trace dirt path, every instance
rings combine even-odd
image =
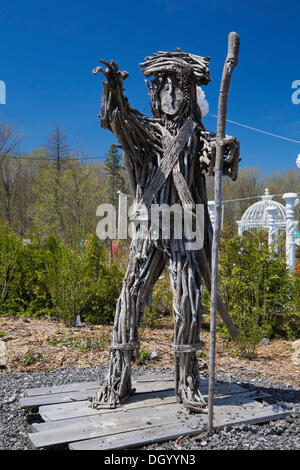
[[[98,366],[107,367],[109,359],[108,348],[111,340],[112,326],[84,324],[84,326],[75,328],[69,328],[58,322],[43,318],[39,319],[10,317],[0,317],[0,340],[5,341],[6,353],[6,370],[10,372],[52,370],[62,366],[72,366],[80,368]],[[266,346],[258,347],[257,356],[254,360],[244,359],[236,356],[231,344],[219,337],[217,341],[217,372],[235,375],[243,374],[249,377],[273,380],[295,386],[300,386],[300,366],[295,366],[290,359],[292,354],[291,341],[278,340],[272,341]],[[170,322],[162,329],[153,329],[146,328],[140,330],[140,346],[150,352],[156,349],[159,360],[148,362],[149,366],[161,368],[173,368],[173,357],[171,348],[172,338],[172,326]],[[205,344],[201,353],[200,363],[205,370],[208,359],[209,334],[204,331],[201,337]],[[147,368],[147,364],[138,366]]]

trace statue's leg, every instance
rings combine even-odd
[[[115,408],[121,401],[125,401],[128,396],[134,393],[131,384],[131,361],[135,352],[139,349],[138,336],[138,328],[146,305],[151,303],[151,296],[153,286],[163,269],[165,264],[163,253],[158,250],[148,242],[148,246],[138,253],[133,245],[131,250],[129,263],[120,296],[117,303],[113,334],[113,342],[110,347],[110,364],[108,377],[96,395],[90,398],[92,408]]]
[[[206,412],[206,404],[202,396],[200,389],[199,367],[196,352],[201,348],[200,333],[202,312],[201,297],[201,275],[197,258],[197,253],[194,251],[187,251],[184,253],[177,251],[172,253],[168,260],[169,272],[174,295],[173,304],[174,328],[174,341],[173,343],[174,359],[175,388],[177,400],[183,403],[187,409],[198,412]]]

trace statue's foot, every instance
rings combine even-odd
[[[191,383],[185,386],[181,385],[179,389],[181,400],[186,409],[193,412],[198,413],[202,413],[206,414],[208,411],[207,404],[198,387]]]
[[[131,388],[131,383],[130,379],[125,382],[118,378],[113,381],[107,381],[102,385],[100,389],[95,396],[88,397],[88,399],[91,403],[89,406],[95,409],[108,408],[112,409],[118,407],[122,403],[126,401],[136,390]]]
[[[91,402],[90,407],[95,409],[108,408],[112,408],[112,409],[117,407],[119,403],[119,394],[115,387],[107,382],[101,386],[99,391],[93,396],[89,396],[88,399]]]

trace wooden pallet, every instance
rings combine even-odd
[[[30,409],[39,408],[39,412],[44,422],[33,426],[33,432],[28,435],[35,448],[46,448],[58,446],[66,446],[74,450],[108,450],[135,447],[150,443],[175,439],[182,436],[199,434],[206,429],[207,421],[207,414],[189,414],[182,405],[176,402],[172,377],[146,377],[136,378],[132,383],[137,392],[124,404],[117,409],[108,409],[96,410],[89,407],[88,396],[95,394],[99,386],[99,382],[87,382],[25,390],[25,397],[20,400],[21,408]],[[258,423],[280,418],[287,415],[289,411],[281,407],[273,405],[267,405],[257,400],[269,396],[263,392],[249,391],[237,384],[217,382],[215,388],[214,426],[218,428],[227,425],[242,423]],[[205,399],[207,399],[208,380],[201,380],[202,388]]]

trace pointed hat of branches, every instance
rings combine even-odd
[[[159,51],[151,56],[145,58],[145,62],[139,64],[142,70],[142,72],[147,78],[153,75],[166,74],[164,73],[173,74],[193,72],[196,79],[197,84],[202,85],[208,84],[211,80],[208,66],[210,59],[209,57],[203,57],[181,51],[178,48],[176,52],[169,52]]]

